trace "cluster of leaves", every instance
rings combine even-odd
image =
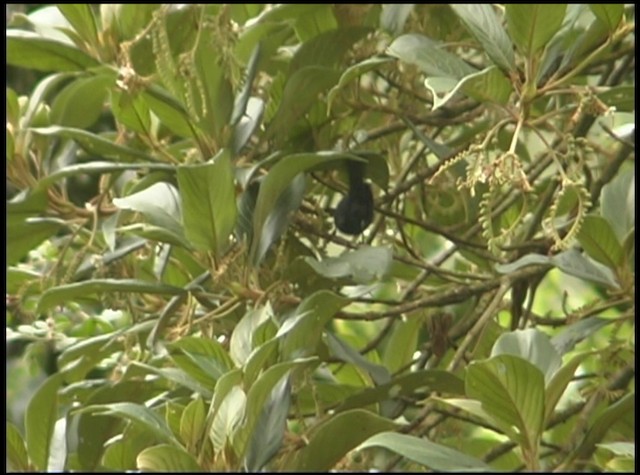
[[[46,7],[13,16],[7,28],[7,61],[20,80],[7,89],[7,342],[45,361],[46,377],[29,396],[22,421],[7,407],[8,464],[14,470],[138,470],[153,471],[389,469],[474,470],[627,469],[633,465],[634,357],[634,147],[628,124],[633,121],[634,10],[620,5],[215,5],[72,4]],[[364,162],[375,189],[376,219],[363,236],[348,241],[334,231],[331,213],[346,187],[345,163]],[[8,400],[26,399],[23,384]]]

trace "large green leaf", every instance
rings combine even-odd
[[[268,127],[267,132],[269,136],[274,135],[281,140],[287,137],[292,125],[308,112],[311,107],[318,101],[318,95],[326,91],[336,84],[340,76],[340,72],[336,69],[320,66],[306,66],[295,71],[287,81],[276,113]]]
[[[50,119],[53,124],[81,129],[87,129],[95,123],[103,112],[103,107],[109,86],[115,81],[115,75],[111,72],[109,73],[86,77],[81,77],[66,86],[56,97],[51,106]]]
[[[507,25],[511,38],[523,54],[530,56],[534,54],[540,49],[547,45],[549,41],[560,28],[564,20],[567,4],[506,4],[506,11]]]
[[[451,6],[453,10],[460,18],[472,34],[480,43],[492,61],[502,69],[508,71],[515,70],[515,57],[513,53],[513,46],[508,36],[496,14],[493,6],[488,4],[455,4]]]
[[[94,472],[101,466],[101,460],[104,453],[106,442],[121,431],[124,426],[122,419],[115,417],[96,417],[90,413],[83,413],[78,415],[77,419],[78,447],[78,461],[83,471]],[[130,381],[122,381],[116,384],[106,384],[96,390],[84,401],[84,405],[92,405],[119,402],[129,402],[142,403],[154,393],[151,385],[132,380]]]
[[[222,451],[232,439],[240,426],[245,414],[247,399],[245,392],[237,384],[230,388],[220,404],[214,417],[210,432],[210,437],[216,453]]]
[[[614,270],[622,263],[624,256],[622,246],[611,226],[608,220],[603,217],[591,215],[585,218],[578,234],[578,239],[585,251],[590,257],[599,262]]]
[[[394,429],[396,425],[391,421],[364,410],[356,409],[338,414],[315,427],[307,436],[309,443],[285,463],[284,470],[302,472],[308,471],[325,472],[331,469],[351,450],[355,448],[366,439],[377,433]]]
[[[38,312],[44,312],[54,306],[62,304],[68,301],[75,301],[97,294],[109,292],[122,292],[145,293],[168,295],[176,295],[184,293],[183,289],[167,285],[148,282],[132,279],[96,279],[91,281],[66,284],[51,288],[43,293],[38,304]]]
[[[491,467],[480,460],[446,446],[434,443],[426,439],[393,432],[382,432],[371,437],[357,447],[358,450],[374,447],[381,447],[389,450],[438,472],[460,472],[464,471],[485,472],[494,471]]]
[[[220,256],[227,249],[229,237],[234,227],[237,213],[235,197],[234,176],[229,152],[225,150],[220,152],[211,162],[203,164],[182,166],[178,167],[177,175],[182,201],[183,220],[185,229],[185,235],[194,246],[200,249],[211,251]]]
[[[234,329],[230,339],[229,350],[229,355],[237,366],[241,366],[245,364],[247,360],[254,350],[254,333],[259,326],[269,319],[272,313],[271,307],[268,305],[263,307],[250,310],[238,323]]]
[[[30,460],[38,472],[47,470],[55,424],[58,419],[58,390],[63,380],[62,375],[58,373],[51,376],[45,380],[29,400],[25,413],[25,441]]]
[[[546,334],[536,329],[525,329],[502,334],[497,340],[494,345],[491,352],[491,357],[506,354],[517,356],[535,365],[545,375],[545,382],[548,382],[562,364],[562,358]]]
[[[263,404],[262,409],[251,434],[245,456],[245,468],[251,473],[260,471],[278,451],[281,446],[285,431],[291,399],[291,386],[289,382],[289,374],[285,373],[271,391],[268,398]]]
[[[623,16],[624,12],[624,4],[617,4],[609,3],[607,4],[589,4],[589,7],[599,20],[603,22],[611,32],[615,31]]]
[[[445,50],[442,45],[431,39],[418,34],[407,34],[401,36],[394,40],[387,50],[388,54],[401,60],[417,66],[426,74],[431,77],[448,78],[455,80],[459,80],[478,71],[470,66],[459,57]]]
[[[137,468],[142,471],[155,472],[183,473],[193,473],[204,472],[198,464],[194,457],[183,449],[167,444],[162,444],[144,449],[137,457]]]
[[[329,291],[319,291],[304,299],[293,314],[282,325],[276,336],[283,338],[281,354],[286,358],[294,358],[313,354],[320,340],[325,326],[337,311],[349,303],[348,299]]]
[[[37,134],[47,136],[52,136],[70,139],[75,141],[82,148],[90,154],[119,161],[129,162],[138,161],[154,161],[152,157],[143,152],[117,144],[96,134],[79,129],[69,127],[52,126],[41,128],[35,128],[31,130]]]
[[[8,29],[6,33],[7,43],[7,63],[11,65],[41,71],[80,71],[99,66],[99,62],[84,52],[69,44],[43,37],[37,34],[28,31]]]
[[[17,427],[12,422],[6,421],[6,438],[7,460],[7,470],[23,472],[28,472],[30,467],[29,464],[29,459],[26,447],[25,442]]]
[[[205,408],[203,400],[199,397],[193,400],[185,407],[180,420],[180,439],[188,450],[195,450],[201,440],[206,426],[205,414]]]
[[[601,203],[601,212],[603,217],[609,222],[619,241],[622,242],[629,232],[635,225],[635,167],[631,164],[623,164],[618,174],[608,183],[602,188]],[[628,89],[625,94],[628,99]]]
[[[141,404],[137,404],[129,402],[115,402],[117,403],[91,405],[81,408],[77,413],[88,413],[97,416],[115,416],[127,420],[144,428],[151,433],[155,435],[158,439],[176,446],[180,446],[178,442],[163,418],[151,409]]]
[[[519,443],[529,450],[537,450],[537,445],[543,429],[545,406],[545,390],[543,373],[535,366],[522,358],[511,355],[499,355],[484,361],[472,362],[467,369],[466,390],[468,396],[480,401],[485,411],[503,424],[516,427],[519,434]]]
[[[81,38],[89,45],[95,48],[99,45],[98,28],[98,20],[90,4],[58,4],[57,7]]]
[[[327,258],[320,261],[310,257],[305,257],[304,260],[312,267],[314,271],[324,277],[331,279],[348,278],[352,279],[355,283],[362,284],[380,280],[387,275],[392,263],[392,249],[384,247],[360,246],[357,250],[349,250],[337,257]]]
[[[438,392],[459,395],[464,395],[464,381],[459,377],[449,372],[442,370],[422,370],[395,377],[390,382],[371,388],[366,388],[344,399],[336,409],[336,413],[355,408],[361,408],[393,398],[400,397],[422,397],[431,392]]]
[[[267,220],[274,209],[281,194],[289,187],[291,182],[298,174],[309,171],[317,167],[328,166],[333,163],[349,159],[356,160],[363,160],[351,154],[332,152],[319,152],[315,153],[305,153],[289,155],[279,160],[269,171],[260,186],[253,217],[253,232],[254,238],[251,247],[252,262],[258,263],[260,255],[259,250],[265,246],[261,244],[263,229]]]

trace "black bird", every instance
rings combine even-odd
[[[366,163],[348,160],[346,164],[349,180],[349,189],[348,193],[339,203],[334,213],[334,218],[336,226],[341,232],[351,235],[359,235],[370,225],[373,219],[373,197],[371,186],[364,181]]]

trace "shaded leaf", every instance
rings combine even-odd
[[[319,274],[329,279],[350,278],[355,282],[359,284],[363,284],[380,280],[388,274],[392,261],[392,252],[390,248],[384,247],[362,246],[355,250],[348,250],[339,257],[327,258],[320,261],[310,257],[305,257],[304,260]]]
[[[8,29],[6,33],[7,45],[7,63],[14,66],[42,71],[80,71],[99,66],[98,61],[77,48],[66,43],[46,38],[32,32],[21,30]]]
[[[624,13],[624,4],[617,4],[610,3],[606,4],[589,4],[589,7],[596,17],[606,25],[608,29],[612,32],[616,29],[622,18]]]
[[[248,472],[256,472],[261,470],[277,452],[282,445],[291,399],[291,386],[289,382],[289,375],[285,374],[271,391],[269,397],[265,402],[262,410],[254,428],[249,442],[245,458],[245,467]]]
[[[17,427],[12,423],[6,420],[6,433],[7,465],[7,470],[26,472],[29,471],[29,460],[26,447],[25,442]]]
[[[69,127],[52,126],[48,127],[31,129],[34,133],[46,136],[53,136],[70,139],[74,140],[78,145],[91,155],[96,155],[105,158],[124,161],[138,161],[142,160],[149,161],[153,161],[153,158],[143,152],[123,146],[117,144],[100,136],[84,130]]]
[[[392,34],[397,35],[403,31],[406,21],[413,10],[416,4],[383,4],[380,16],[380,26]]]
[[[491,467],[480,460],[446,446],[434,443],[426,439],[393,432],[382,432],[371,437],[357,447],[357,451],[372,447],[383,447],[413,461],[430,468],[435,471],[455,472],[462,471],[472,471],[487,472],[494,471]]]
[[[567,7],[567,4],[508,4],[506,7],[506,17],[508,30],[512,39],[521,51],[527,56],[531,56],[545,46],[562,25]]]
[[[467,369],[466,388],[468,396],[481,401],[483,409],[489,414],[506,425],[516,427],[519,433],[519,443],[531,450],[536,447],[543,429],[544,407],[544,377],[542,372],[536,367],[522,358],[510,355],[500,355],[484,361],[472,362]]]
[[[95,47],[99,44],[97,20],[92,8],[89,4],[58,4],[57,7],[81,38],[90,45]]]
[[[197,248],[214,252],[219,256],[227,249],[229,237],[234,227],[237,213],[235,199],[234,176],[229,151],[222,151],[209,163],[194,165],[187,165],[178,167],[177,176],[182,200],[183,218],[185,233],[190,242]]]
[[[332,469],[346,454],[368,438],[377,433],[394,429],[395,425],[392,421],[378,416],[368,411],[356,409],[338,414],[315,427],[312,432],[308,435],[309,443],[296,453],[294,457],[286,462],[284,470],[291,471],[308,471],[323,472]]]
[[[622,263],[624,257],[622,247],[608,220],[600,216],[591,215],[585,217],[577,237],[580,243],[588,255],[595,260],[605,265],[613,271]]]
[[[601,328],[606,325],[614,322],[616,320],[600,318],[596,316],[592,316],[573,323],[561,329],[551,340],[551,342],[560,354],[564,355],[573,349],[577,343],[592,335]]]
[[[179,445],[173,434],[161,416],[144,405],[127,402],[118,402],[116,403],[91,405],[82,408],[76,413],[89,413],[95,416],[116,416],[140,425],[160,439],[175,445]]]
[[[562,360],[561,356],[557,351],[546,334],[536,329],[526,329],[524,330],[518,330],[503,334],[499,336],[491,351],[491,357],[506,354],[517,356],[533,364],[543,373],[547,383],[562,364]]]
[[[292,358],[309,355],[314,353],[320,339],[325,326],[337,311],[349,303],[348,299],[329,291],[318,291],[303,300],[293,315],[283,323],[277,334],[278,337],[283,337],[281,354],[286,358]]]
[[[63,380],[62,375],[58,373],[51,376],[43,382],[33,395],[27,405],[25,413],[25,438],[27,450],[30,459],[36,469],[40,471],[46,471],[51,453],[52,439],[56,422],[58,418],[58,390]]]
[[[143,471],[183,473],[196,472],[203,472],[194,457],[183,449],[167,444],[162,444],[144,449],[136,458],[138,469]]]
[[[453,80],[459,80],[477,71],[457,56],[443,49],[440,44],[424,36],[417,34],[407,34],[401,36],[394,40],[387,50],[388,54],[401,60],[415,65],[421,69],[427,76],[432,77],[449,78]]]
[[[185,291],[180,288],[167,285],[148,282],[132,279],[96,279],[91,281],[68,284],[62,285],[49,289],[43,293],[38,304],[38,312],[44,312],[54,306],[62,304],[67,301],[76,301],[91,295],[99,294],[107,292],[122,292],[145,293],[168,295],[176,295],[181,294]]]
[[[503,70],[510,71],[515,70],[515,57],[513,51],[513,47],[508,36],[496,14],[493,6],[488,4],[455,4],[450,6],[460,18],[472,34],[480,43],[491,60]]]

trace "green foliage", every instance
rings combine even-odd
[[[635,188],[632,131],[634,114],[634,8],[622,5],[377,5],[83,4],[40,6],[13,4],[7,28],[6,160],[7,182],[7,465],[12,471],[416,471],[578,471],[634,469]],[[375,220],[358,238],[337,233],[332,214],[351,183],[347,163],[360,163],[374,193]]]

